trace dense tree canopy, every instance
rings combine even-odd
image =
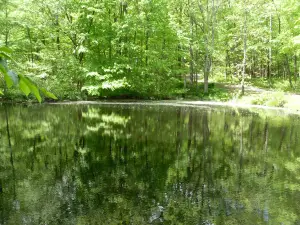
[[[43,82],[60,97],[74,98],[79,95],[104,96],[113,95],[136,96],[169,97],[186,92],[186,87],[198,86],[198,92],[208,92],[208,80],[216,76],[223,79],[244,81],[244,79],[262,77],[270,79],[278,78],[288,80],[291,86],[296,86],[299,75],[298,63],[300,35],[300,3],[296,0],[230,0],[226,1],[214,0],[89,0],[82,1],[73,0],[0,0],[0,45],[7,46],[14,50],[15,57],[23,64],[22,72],[38,83]],[[198,85],[203,78],[204,86]]]

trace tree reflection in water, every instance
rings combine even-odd
[[[250,113],[244,110],[235,110],[220,108],[198,108],[136,105],[128,106],[56,106],[42,105],[29,107],[19,106],[1,108],[0,117],[3,122],[0,126],[0,224],[145,224],[149,223],[178,224],[299,224],[300,176],[299,117],[273,114],[269,112]]]

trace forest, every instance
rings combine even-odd
[[[174,99],[183,98],[210,99],[215,97],[222,100],[232,98],[234,93],[239,96],[247,94],[247,86],[251,86],[280,91],[278,99],[287,92],[298,93],[300,89],[299,76],[300,34],[300,2],[295,0],[151,0],[15,0],[0,0],[0,60],[2,79],[7,82],[1,82],[1,93],[6,90],[5,86],[16,87],[6,91],[6,98],[26,100],[31,99],[30,92],[40,101],[45,97],[66,100],[121,98],[156,99]],[[263,104],[261,98],[268,98],[259,94],[256,104]],[[239,85],[233,92],[229,90],[227,85]],[[13,70],[8,71],[7,66]],[[24,95],[17,89],[21,89]]]
[[[300,198],[300,19],[300,0],[0,0],[0,121],[0,220],[0,224],[198,224],[206,225],[245,224],[300,224],[299,204]]]

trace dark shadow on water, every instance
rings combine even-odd
[[[137,105],[34,105],[26,107],[19,105],[1,107],[0,116],[2,122],[0,129],[0,224],[181,224],[299,224],[300,180],[300,150],[299,143],[300,121],[297,116],[269,116],[246,111],[221,108],[195,108]]]

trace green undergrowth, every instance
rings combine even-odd
[[[206,93],[204,93],[204,89],[203,84],[199,84],[198,86],[194,86],[187,88],[187,91],[185,96],[183,96],[187,99],[197,100],[212,101],[220,101],[225,102],[230,100],[236,97],[237,93],[237,91],[235,91],[231,92],[224,88],[216,87],[217,86],[213,83],[210,83],[209,86],[209,91],[206,95]]]
[[[266,78],[253,78],[247,77],[245,80],[245,85],[248,86],[252,86],[263,89],[277,91],[281,91],[293,93],[300,93],[300,80],[295,81],[294,79],[291,81],[292,85],[290,83],[288,79],[285,79],[274,77],[270,79]],[[211,82],[225,84],[232,84],[239,85],[241,84],[241,80],[240,78],[228,76],[226,80],[223,74],[221,77],[220,75],[210,78]]]
[[[284,106],[287,102],[285,95],[283,92],[267,92],[259,94],[256,97],[255,95],[251,101],[251,104],[258,105],[262,105],[272,107],[284,107]]]
[[[246,84],[261,88],[266,89],[270,89],[278,91],[290,92],[295,93],[300,92],[300,82],[298,81],[292,81],[292,87],[288,80],[277,79],[275,78],[271,79],[261,78],[254,78],[256,79],[247,80]]]

